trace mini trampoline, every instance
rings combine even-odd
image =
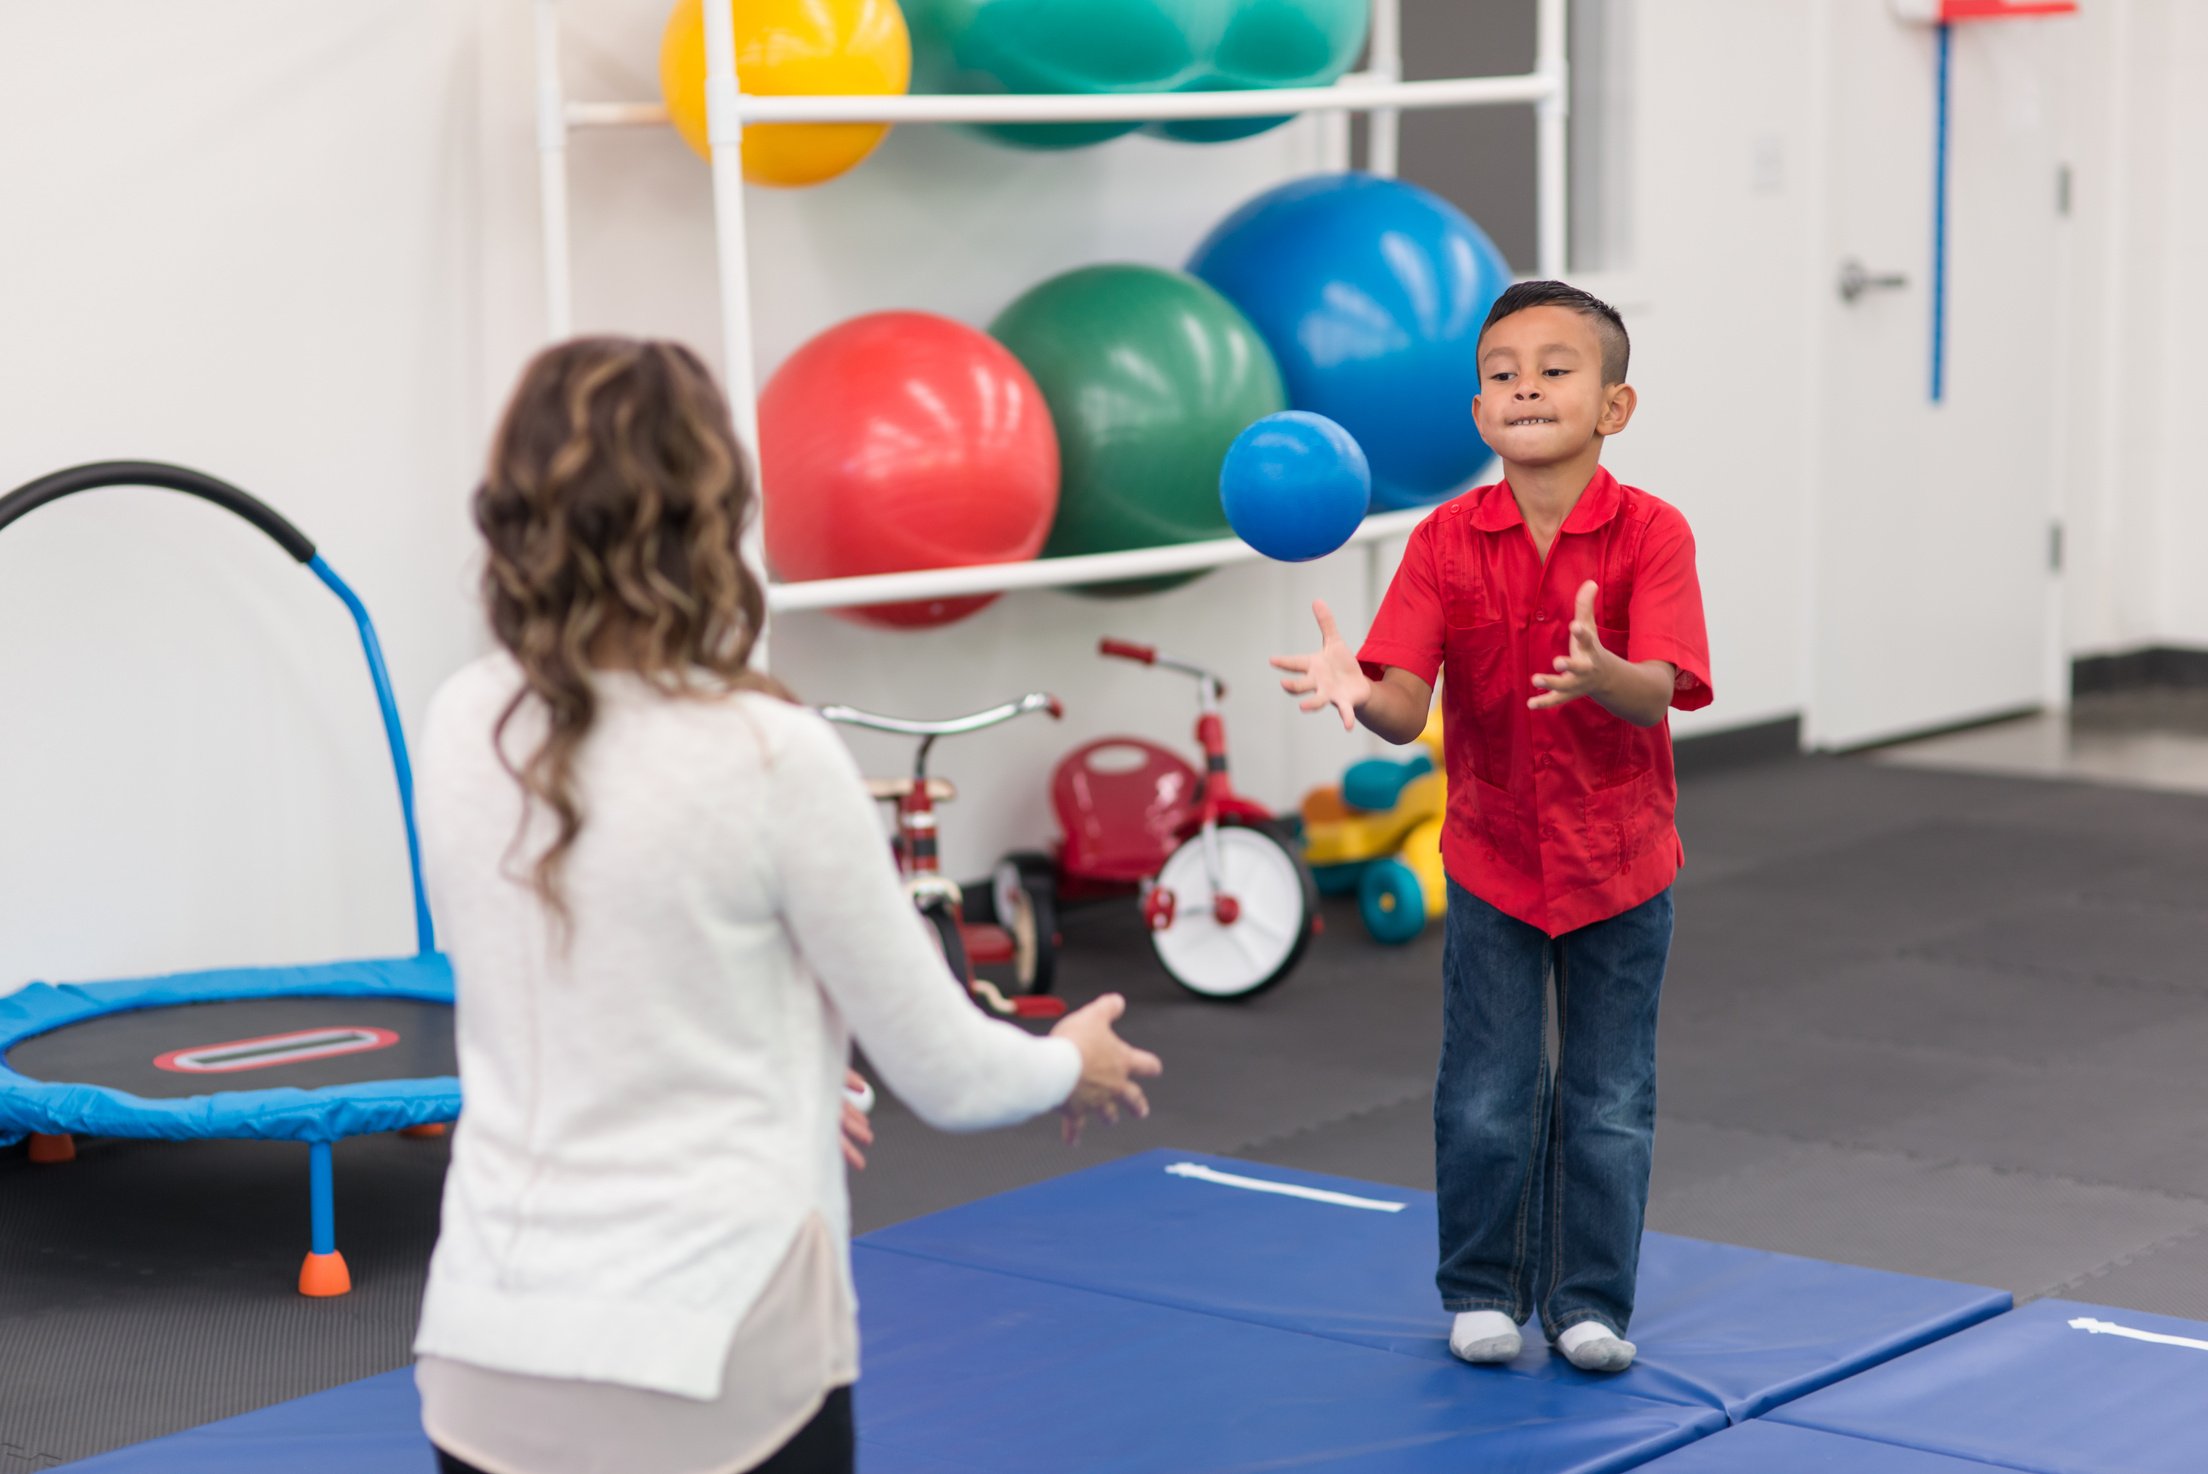
[[[421,877],[410,766],[381,649],[365,607],[296,528],[256,498],[202,473],[159,463],[105,462],[53,473],[0,497],[0,530],[41,506],[76,493],[114,486],[157,487],[192,495],[226,509],[256,527],[309,569],[344,603],[355,621],[388,739],[408,845],[419,951],[409,957],[296,966],[224,969],[118,981],[31,985],[0,999],[0,1146],[28,1138],[34,1162],[69,1161],[77,1135],[170,1139],[285,1139],[308,1146],[311,1245],[298,1280],[302,1294],[339,1295],[350,1290],[350,1275],[335,1242],[332,1143],[348,1136],[395,1131],[433,1133],[460,1113],[452,1023],[453,980],[448,961],[438,953]]]

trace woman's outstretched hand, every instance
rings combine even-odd
[[[1148,1101],[1137,1080],[1161,1075],[1163,1065],[1156,1055],[1130,1046],[1118,1037],[1113,1027],[1127,1006],[1121,995],[1108,994],[1067,1015],[1051,1029],[1052,1037],[1068,1039],[1080,1050],[1082,1065],[1080,1080],[1060,1109],[1063,1121],[1062,1134],[1067,1145],[1077,1142],[1087,1120],[1094,1115],[1116,1125],[1122,1111],[1141,1118],[1149,1114]]]
[[[1271,665],[1291,674],[1280,682],[1284,691],[1304,698],[1299,704],[1301,710],[1310,713],[1331,705],[1339,712],[1345,730],[1354,730],[1357,710],[1372,696],[1373,684],[1338,631],[1325,601],[1314,601],[1313,608],[1322,641],[1320,648],[1309,654],[1271,657]]]

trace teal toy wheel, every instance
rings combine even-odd
[[[1426,909],[1422,886],[1411,866],[1393,857],[1368,864],[1360,880],[1358,890],[1360,916],[1374,939],[1388,945],[1401,945],[1418,936],[1426,924]]]

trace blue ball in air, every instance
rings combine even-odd
[[[1220,483],[1223,511],[1237,535],[1263,555],[1280,561],[1299,562],[1319,558],[1340,548],[1357,529],[1370,504],[1372,485],[1367,458],[1355,439],[1335,421],[1311,412],[1289,411],[1260,418],[1243,431],[1231,445],[1222,463]]]

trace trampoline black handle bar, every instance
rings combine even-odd
[[[276,511],[243,490],[204,473],[165,463],[136,461],[108,461],[82,465],[42,476],[0,498],[0,530],[40,507],[77,493],[109,487],[156,487],[195,496],[227,510],[256,527],[302,564],[311,563],[317,554],[314,543]]]
[[[319,555],[313,542],[272,508],[239,488],[201,472],[160,462],[112,461],[80,465],[33,480],[0,498],[0,530],[40,507],[76,493],[109,487],[156,487],[184,493],[215,504],[256,527],[307,568],[346,606],[354,621],[377,698],[393,767],[407,842],[419,951],[426,956],[435,950],[434,927],[423,880],[419,836],[415,815],[412,771],[393,689],[372,620],[360,598]]]

